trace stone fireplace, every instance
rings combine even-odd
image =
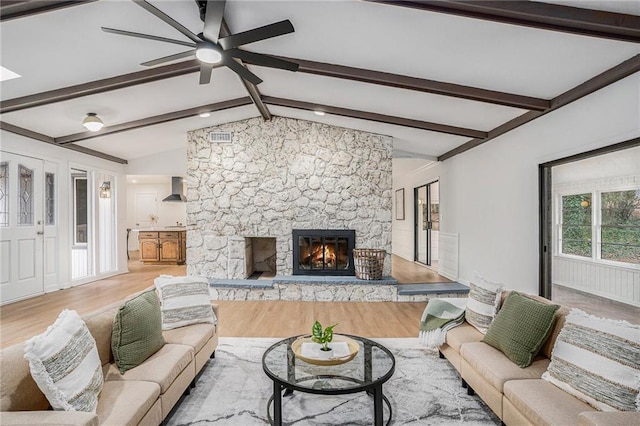
[[[291,276],[294,272],[294,252],[293,230],[354,230],[356,248],[379,248],[391,253],[392,201],[392,141],[389,137],[302,120],[274,116],[270,121],[254,118],[189,132],[187,152],[187,273],[215,279],[246,279],[256,270],[256,244],[269,242],[268,266],[279,276]],[[347,262],[350,268],[354,262],[338,257],[333,261],[328,253],[323,260],[330,259],[322,274],[329,275],[331,267],[341,271]],[[208,134],[213,131],[232,132],[231,143],[211,143]],[[342,240],[329,240],[328,246],[342,250]],[[385,260],[384,275],[390,275],[390,257]],[[311,250],[315,242],[307,240]],[[309,263],[309,270],[319,269]]]
[[[292,233],[293,249],[293,275],[354,275],[353,252],[355,245],[355,230],[300,230],[294,229]]]

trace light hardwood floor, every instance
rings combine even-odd
[[[213,301],[220,306],[219,330],[221,336],[250,337],[284,337],[295,334],[307,333],[315,319],[326,325],[337,323],[336,332],[361,335],[367,337],[416,337],[418,332],[418,324],[426,303],[365,302],[301,302],[279,301]],[[44,331],[64,308],[76,310],[82,316],[121,300],[131,294],[153,285],[153,281],[159,274],[185,275],[185,266],[141,265],[134,252],[129,263],[129,273],[120,275],[88,284],[43,295],[0,307],[0,348],[8,347]],[[442,282],[442,277],[421,266],[415,266],[409,261],[403,268],[418,268],[414,272],[405,272],[419,282]]]

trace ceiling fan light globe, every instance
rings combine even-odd
[[[211,64],[216,64],[222,61],[222,57],[221,52],[212,45],[205,44],[197,47],[196,50],[196,58],[204,63]]]
[[[104,125],[104,124],[100,118],[94,113],[88,113],[84,120],[83,120],[82,124],[86,129],[90,131],[95,132],[99,131]]]

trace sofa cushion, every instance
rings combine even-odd
[[[465,311],[465,320],[483,334],[485,334],[495,317],[500,305],[503,285],[499,283],[493,283],[476,274],[473,281],[470,284],[470,290],[468,298],[468,302]]]
[[[520,368],[512,362],[500,351],[482,342],[472,342],[462,345],[461,352],[462,358],[480,375],[496,389],[502,393],[504,383],[510,380],[529,379],[540,379],[542,375],[546,370],[550,361],[549,359],[541,356],[535,358],[531,365],[525,368]],[[465,373],[463,370],[463,378]]]
[[[212,324],[195,324],[188,327],[183,327],[171,330],[164,331],[163,336],[166,343],[173,344],[178,344],[190,346],[194,348],[195,352],[199,352],[204,346],[214,335],[216,331],[216,326]]]
[[[588,314],[578,309],[572,309],[566,319],[565,325],[558,336],[552,354],[551,363],[543,378],[580,399],[600,410],[609,411],[640,411],[640,326],[623,321],[600,318]]]
[[[156,383],[144,381],[106,381],[99,402],[97,412],[101,425],[137,425],[158,399],[160,394],[160,386]]]
[[[483,334],[479,332],[476,328],[467,323],[464,323],[452,329],[447,332],[446,337],[446,343],[452,348],[458,352],[460,352],[460,348],[462,344],[469,342],[479,342],[483,338]]]
[[[538,425],[576,425],[579,413],[594,409],[588,405],[541,379],[533,379],[529,380],[515,380],[507,382],[504,387],[504,397],[533,424]]]
[[[54,323],[43,333],[33,337],[26,342],[24,348],[24,356],[28,360],[32,377],[55,410],[95,412],[98,403],[98,399],[103,383],[103,378],[101,364],[95,341],[85,323],[75,311],[64,309]]]
[[[163,330],[168,330],[193,324],[202,323],[207,323],[216,324],[216,319],[211,306],[211,302],[209,292],[209,285],[206,278],[185,276],[183,277],[175,277],[166,275],[162,275],[154,281],[157,290],[161,305]]]
[[[127,301],[120,306],[113,322],[112,338],[111,342],[114,359],[121,373],[125,373],[126,371],[139,365],[161,348],[165,343],[162,336],[160,306],[155,290],[149,290]]]
[[[484,337],[482,341],[500,350],[511,360],[519,366],[524,368],[530,365],[549,335],[553,327],[555,319],[555,312],[559,309],[559,305],[544,303],[530,298],[513,291],[506,299],[501,309]]]
[[[104,367],[104,373],[105,381],[118,380],[134,380],[155,382],[161,387],[161,395],[166,391],[185,368],[190,364],[194,357],[194,349],[189,346],[173,344],[165,344],[164,346],[141,364],[120,375],[117,365],[111,364]]]

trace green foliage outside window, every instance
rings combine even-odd
[[[602,224],[601,229],[601,258],[629,263],[640,264],[640,190],[630,190],[626,191],[607,192],[602,194],[601,207]]]
[[[587,257],[592,257],[592,244],[591,240],[592,234],[592,198],[591,194],[577,194],[562,197],[562,244],[561,253]]]

